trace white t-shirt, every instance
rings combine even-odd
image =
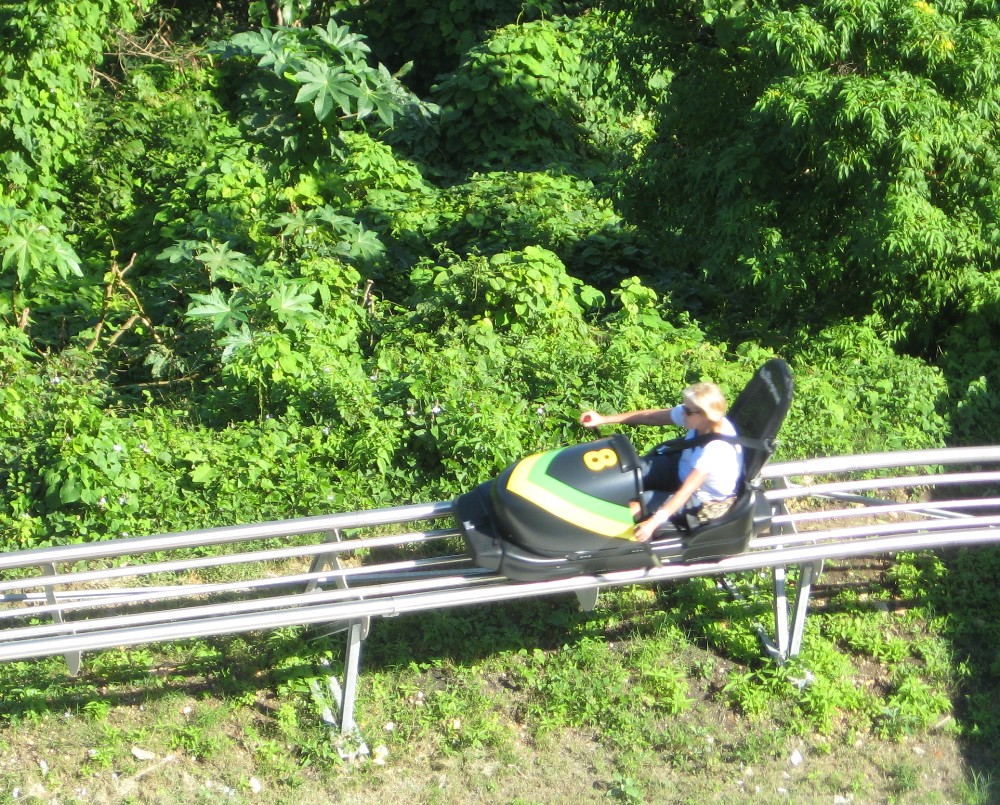
[[[706,472],[706,477],[697,494],[702,501],[725,499],[735,494],[742,468],[742,447],[720,439],[710,441],[705,444],[686,449],[681,454],[679,465],[679,477],[682,483],[694,468]],[[671,419],[676,425],[684,426],[683,404],[671,408]],[[734,436],[738,433],[730,420],[723,417],[721,435]],[[688,429],[685,439],[692,439],[698,436],[696,430]]]

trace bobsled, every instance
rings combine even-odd
[[[454,500],[455,519],[476,565],[518,581],[537,581],[646,568],[670,562],[710,562],[745,551],[752,536],[767,529],[772,512],[760,489],[759,473],[774,451],[777,434],[790,406],[794,385],[788,365],[781,359],[771,359],[758,370],[732,404],[727,415],[736,427],[743,454],[743,471],[734,503],[724,515],[708,522],[673,529],[647,543],[639,543],[633,536],[635,518],[629,504],[643,498],[639,455],[627,435],[618,434],[525,457],[506,467],[496,478],[481,484]],[[652,452],[662,453],[691,447],[691,441],[681,438],[659,444]]]

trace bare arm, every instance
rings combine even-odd
[[[668,425],[673,424],[671,417],[671,409],[647,409],[622,413],[603,415],[592,410],[583,412],[580,418],[581,425],[592,428],[602,425],[613,425],[617,424],[632,425]]]
[[[705,481],[707,474],[704,470],[693,469],[677,491],[658,509],[647,519],[636,525],[634,533],[638,541],[645,542],[649,540],[656,529],[684,507],[693,495]]]

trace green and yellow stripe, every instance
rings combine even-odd
[[[560,450],[556,450],[530,456],[520,461],[512,471],[507,482],[507,489],[559,518],[580,528],[611,538],[633,539],[634,518],[628,506],[618,505],[582,492],[547,474],[548,467]]]

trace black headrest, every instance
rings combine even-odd
[[[773,452],[773,443],[791,405],[794,389],[790,367],[783,359],[775,358],[766,362],[753,376],[731,406],[727,415],[734,424],[740,436],[760,440],[768,445],[768,449],[744,448],[744,478],[754,479]]]

